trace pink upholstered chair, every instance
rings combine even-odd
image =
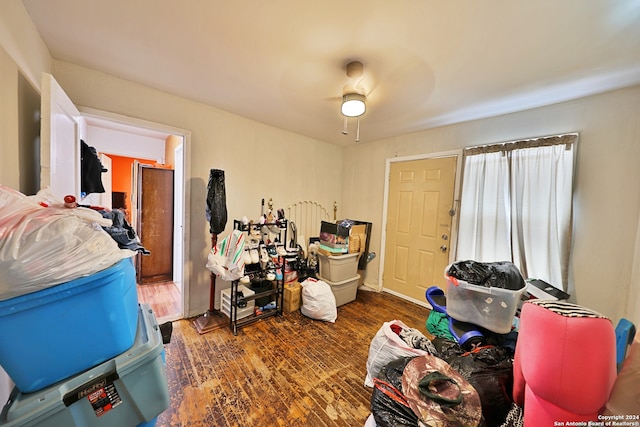
[[[520,326],[514,360],[514,379],[513,396],[516,403],[524,408],[524,420],[527,427],[552,426],[557,422],[598,420],[598,415],[609,398],[616,376],[616,338],[613,324],[611,320],[587,308],[561,301],[531,300],[524,304],[521,313]]]

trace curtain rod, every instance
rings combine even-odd
[[[525,139],[493,144],[482,145],[465,148],[463,151],[465,155],[471,155],[504,151],[511,151],[517,149],[538,147],[545,146],[559,145],[563,144],[566,145],[566,149],[569,149],[573,143],[577,141],[579,133],[569,133],[558,135],[541,137]]]

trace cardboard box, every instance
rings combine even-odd
[[[298,281],[285,284],[284,291],[284,297],[283,312],[289,313],[300,309],[301,305],[301,291],[302,287]]]
[[[367,239],[366,230],[366,224],[357,224],[353,225],[350,231],[349,244],[348,249],[349,253],[363,253],[365,250],[365,244]]]

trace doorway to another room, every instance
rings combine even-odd
[[[113,181],[121,175],[112,173],[116,168],[112,161],[117,156],[139,159],[144,163],[175,170],[175,195],[173,209],[173,233],[176,244],[168,252],[169,264],[173,264],[172,286],[151,286],[145,290],[158,290],[152,292],[153,298],[140,291],[142,303],[148,301],[155,306],[157,317],[168,320],[181,319],[188,310],[189,271],[181,267],[188,258],[189,244],[188,228],[189,220],[184,208],[190,201],[190,191],[185,186],[184,176],[188,174],[189,162],[188,152],[190,132],[182,129],[108,112],[86,108],[78,109],[51,74],[42,73],[40,105],[40,119],[39,164],[36,172],[40,182],[40,188],[49,187],[52,193],[61,197],[65,195],[76,195],[81,204],[103,207],[108,210],[112,209],[114,191],[126,193],[120,202],[129,203],[130,212],[127,220],[134,230],[138,219],[137,198],[133,195],[137,190],[131,166],[126,167],[122,175],[128,177],[130,183],[119,188]],[[100,172],[106,187],[104,192],[83,194],[81,182],[81,150],[85,145],[88,150],[94,149],[104,165],[111,165],[105,173]],[[155,295],[168,289],[172,291],[172,298]],[[177,306],[168,302],[178,300]]]
[[[172,134],[165,130],[138,126],[92,115],[85,115],[87,123],[86,142],[97,150],[101,156],[108,157],[111,164],[104,181],[110,181],[110,188],[100,197],[110,208],[123,210],[126,219],[135,231],[142,247],[134,259],[139,302],[150,304],[159,321],[173,321],[184,317],[185,309],[183,268],[184,258],[183,252],[184,176],[184,150],[185,136]]]

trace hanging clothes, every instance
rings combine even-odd
[[[225,175],[223,170],[215,169],[211,169],[209,178],[206,202],[206,217],[210,224],[210,234],[220,234],[225,228],[227,221],[226,195],[225,186]]]
[[[108,171],[102,164],[98,156],[95,148],[87,145],[84,140],[81,140],[81,192],[86,194],[97,193],[106,193],[102,181],[101,174]]]

